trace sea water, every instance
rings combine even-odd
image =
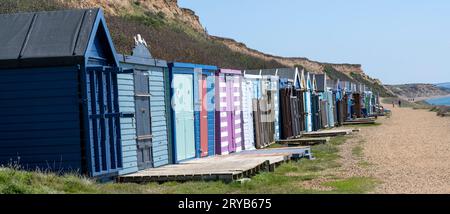
[[[426,100],[429,104],[436,105],[443,105],[450,106],[450,97],[444,97],[440,98],[435,98]]]

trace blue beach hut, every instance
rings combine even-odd
[[[215,72],[219,69],[215,66],[173,62],[169,64],[169,69],[171,84],[171,100],[172,106],[171,110],[173,145],[173,158],[175,163],[185,160],[215,155]]]
[[[324,97],[327,101],[327,114],[328,124],[328,128],[332,128],[335,127],[336,123],[335,125],[336,118],[335,120],[335,98],[334,91],[336,87],[337,81],[327,77],[327,89],[324,94]]]
[[[328,109],[328,102],[326,97],[327,87],[327,76],[324,72],[323,74],[315,74],[316,86],[317,91],[316,92],[318,96],[319,108],[319,113],[320,117],[319,118],[320,128],[329,128],[328,121],[327,113]]]
[[[119,104],[122,112],[123,112],[131,117],[121,119],[122,144],[123,162],[124,167],[119,174],[126,174],[149,168],[157,167],[171,163],[170,146],[169,114],[168,116],[170,106],[167,101],[169,97],[168,88],[168,69],[166,60],[153,59],[145,41],[138,34],[135,38],[135,46],[131,55],[118,55],[121,65],[124,70],[118,76]]]
[[[303,70],[303,77],[302,77],[305,81],[304,95],[305,115],[305,130],[306,132],[310,132],[313,131],[312,116],[312,100],[311,98],[313,85],[312,87],[312,80],[309,72]]]
[[[122,166],[120,119],[117,85],[117,74],[120,70],[116,54],[102,11],[97,9],[59,11],[12,14],[0,14],[0,107],[1,111],[0,130],[0,164],[18,164],[27,169],[39,168],[43,170],[79,172],[85,175],[99,177],[109,177],[117,175]]]
[[[300,89],[301,85],[300,76],[298,68],[281,68],[277,70],[277,75],[280,81],[280,123],[281,135],[282,139],[287,139],[295,137],[300,136],[301,132],[304,129],[303,110],[300,109],[303,107],[303,94]]]

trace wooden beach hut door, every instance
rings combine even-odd
[[[305,102],[305,116],[306,114],[305,123],[305,131],[307,132],[311,132],[312,130],[312,114],[311,107],[312,109],[311,100],[311,93],[310,91],[306,91],[305,94],[305,98],[304,96]]]
[[[306,112],[305,108],[304,97],[304,93],[300,90],[295,90],[295,93],[297,97],[298,109],[300,117],[300,131],[302,132],[306,130],[305,125],[306,125],[305,120],[306,120],[306,116],[305,112]]]
[[[357,118],[361,118],[362,117],[361,112],[361,95],[359,94],[355,94],[353,95],[354,101],[354,114],[355,114]]]
[[[207,75],[202,74],[199,80],[199,102],[201,103],[200,110],[200,141],[201,157],[205,157],[208,156],[208,119],[207,102],[208,100],[206,96],[207,96]]]
[[[195,149],[194,120],[194,111],[193,102],[194,98],[193,89],[193,75],[189,74],[174,74],[173,79],[174,94],[173,95],[173,107],[175,112],[174,117],[175,128],[176,158],[177,162],[188,159],[195,158],[196,154]]]
[[[281,131],[281,135],[283,139],[287,139],[292,137],[293,135],[293,129],[295,129],[295,126],[292,120],[295,116],[292,114],[291,105],[291,100],[292,98],[290,88],[284,88],[280,89],[280,99],[281,119],[281,128],[280,126]]]
[[[137,156],[138,162],[137,162],[139,170],[150,168],[153,166],[152,149],[151,121],[150,108],[149,76],[144,72],[137,70],[134,77],[135,85],[135,103],[136,113],[137,137]]]
[[[290,97],[290,108],[289,110],[291,111],[292,131],[292,136],[295,137],[299,136],[301,134],[302,128],[301,129],[302,125],[302,113],[300,109],[299,104],[301,101],[299,103],[299,98],[297,93],[295,93],[296,89],[295,88],[291,88],[288,95],[286,95]]]

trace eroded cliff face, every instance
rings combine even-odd
[[[64,4],[68,4],[72,7],[77,8],[83,8],[102,7],[107,15],[111,15],[116,16],[126,14],[135,14],[144,13],[148,11],[156,14],[159,13],[163,13],[166,18],[170,20],[174,20],[181,21],[187,25],[191,27],[197,31],[204,33],[204,29],[200,22],[199,17],[192,10],[184,8],[179,8],[177,0],[57,0]]]

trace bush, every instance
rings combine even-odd
[[[39,0],[37,4],[37,0],[1,0],[0,3],[0,13],[12,13],[25,12],[44,11],[48,11],[59,10],[67,7],[66,6],[66,5],[58,1],[54,0]]]
[[[223,44],[210,39],[205,35],[190,28],[181,23],[174,23],[158,19],[154,19],[158,15],[150,17],[148,14],[144,16],[111,16],[107,17],[109,26],[114,42],[116,49],[121,53],[130,54],[134,45],[133,35],[140,34],[147,42],[154,57],[171,61],[188,62],[215,65],[226,68],[245,69],[276,68],[284,66],[274,61],[267,61],[254,57],[233,51]]]

